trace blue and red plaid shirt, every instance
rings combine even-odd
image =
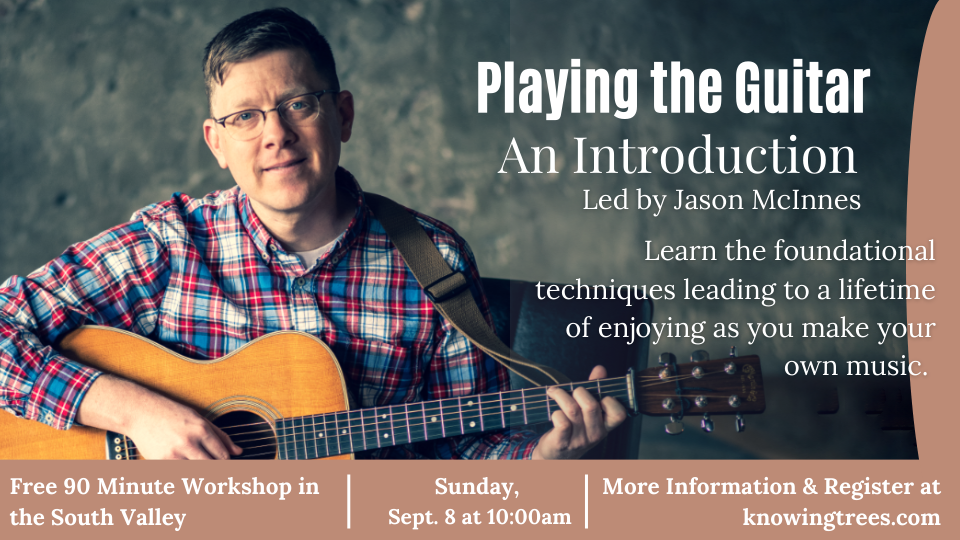
[[[339,359],[348,384],[363,408],[506,390],[510,382],[506,370],[475,347],[439,315],[364,202],[363,193],[351,175],[341,168],[337,174],[338,188],[355,196],[358,210],[350,224],[328,252],[309,268],[272,238],[254,212],[246,195],[238,187],[196,199],[181,194],[136,212],[130,221],[70,247],[58,258],[24,278],[15,275],[0,286],[0,408],[63,430],[73,424],[80,402],[100,372],[61,356],[49,345],[83,324],[111,325],[148,337],[181,354],[199,359],[217,358],[264,334],[281,330],[299,330],[317,336],[329,345]],[[529,458],[536,443],[531,433],[504,431],[365,452],[361,457]],[[446,225],[426,216],[415,214],[450,266],[471,277],[474,293],[489,322],[489,315],[473,256],[464,240]]]

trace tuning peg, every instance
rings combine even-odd
[[[674,354],[669,352],[665,352],[660,354],[659,359],[659,364],[662,366],[667,366],[676,363],[676,358]]]
[[[701,429],[705,432],[709,433],[713,431],[714,427],[714,423],[710,417],[708,413],[704,413],[703,417],[701,420]]]
[[[724,372],[729,375],[734,375],[737,371],[737,367],[735,363],[733,362],[728,362],[724,364]]]
[[[691,375],[696,379],[700,379],[704,377],[706,373],[706,372],[702,366],[695,366],[691,371]]]
[[[690,362],[697,362],[706,361],[710,359],[709,354],[706,350],[696,350],[691,353],[690,358]]]
[[[670,418],[671,422],[665,425],[665,430],[667,434],[672,435],[678,435],[682,433],[684,428],[683,424],[676,415],[671,415]]]
[[[737,413],[735,421],[735,428],[738,433],[745,431],[745,426],[742,414],[741,413]]]

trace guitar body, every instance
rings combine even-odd
[[[87,326],[74,331],[62,340],[59,347],[61,353],[82,363],[133,381],[198,410],[222,428],[226,428],[230,418],[249,419],[254,415],[272,424],[276,419],[343,411],[349,408],[345,382],[338,362],[328,347],[315,337],[299,332],[276,332],[252,341],[227,356],[209,361],[192,360],[168,350],[143,337],[124,331],[105,327]],[[0,459],[107,459],[108,453],[107,431],[77,425],[64,432],[39,423],[16,418],[8,413],[0,413]],[[326,459],[352,459],[351,453]],[[267,450],[275,455],[275,446]]]

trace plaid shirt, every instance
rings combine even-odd
[[[310,269],[273,239],[255,214],[246,195],[237,188],[194,199],[182,194],[136,212],[130,221],[68,248],[61,256],[25,278],[14,275],[0,287],[0,408],[63,430],[72,426],[81,400],[100,372],[58,355],[49,345],[86,322],[120,328],[148,337],[181,354],[199,359],[217,358],[262,335],[279,330],[299,330],[319,337],[335,352],[351,389],[363,408],[506,390],[510,381],[504,368],[482,353],[437,313],[364,201],[362,192],[349,172],[338,169],[338,187],[356,197],[357,211],[348,228]],[[361,457],[529,458],[536,443],[529,433],[504,431],[364,452]],[[488,306],[479,286],[479,276],[469,247],[451,228],[431,218],[415,214],[452,268],[471,277],[475,295],[489,322]]]

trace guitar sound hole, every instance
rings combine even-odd
[[[275,459],[277,454],[277,443],[271,422],[252,412],[239,410],[229,412],[213,420],[214,424],[225,432],[230,437],[232,441],[243,449],[242,454],[231,459]]]

